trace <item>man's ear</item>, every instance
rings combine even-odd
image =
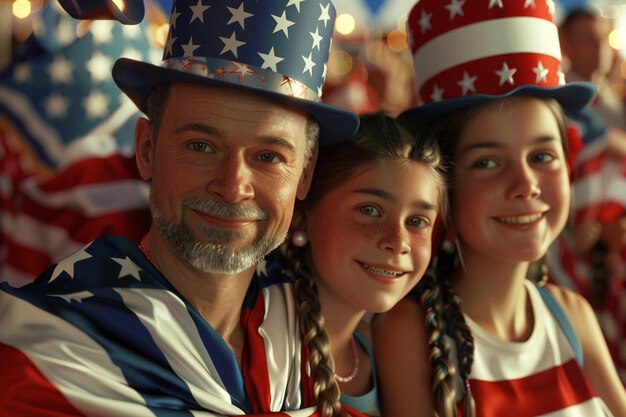
[[[137,122],[135,128],[135,155],[136,161],[140,175],[146,182],[152,179],[154,167],[154,154],[151,125],[148,119],[141,117]]]
[[[307,164],[304,169],[298,185],[297,193],[296,195],[299,200],[304,200],[310,188],[313,174],[317,159],[318,155],[318,144],[317,142],[312,150],[310,158]]]

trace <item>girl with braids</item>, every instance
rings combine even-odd
[[[376,374],[368,326],[363,319],[367,312],[385,312],[405,296],[423,275],[430,261],[432,232],[444,197],[443,183],[439,168],[440,159],[436,141],[420,130],[413,135],[390,117],[380,113],[361,116],[360,129],[349,142],[320,148],[311,187],[307,198],[296,205],[290,238],[277,253],[287,272],[294,280],[299,324],[305,348],[308,352],[308,365],[315,384],[312,395],[316,397],[320,415],[326,417],[342,416],[342,405],[372,416],[380,415]]]
[[[446,238],[434,261],[434,272],[423,278],[414,293],[376,321],[373,334],[384,415],[388,417],[437,416],[548,416],[553,417],[626,416],[626,393],[617,375],[593,310],[583,297],[567,289],[528,280],[530,265],[541,260],[566,224],[570,206],[567,143],[564,112],[577,112],[593,98],[596,89],[589,83],[562,84],[557,33],[547,1],[492,2],[456,9],[439,0],[421,0],[410,13],[409,22],[419,95],[426,104],[406,111],[400,119],[431,123],[437,132],[444,161],[448,161],[450,211]]]

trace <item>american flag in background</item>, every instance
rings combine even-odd
[[[606,147],[606,130],[603,125],[599,125],[592,115],[582,112],[577,119],[572,121],[580,131],[585,144],[576,158],[572,171],[572,183],[573,197],[571,217],[571,227],[579,225],[583,222],[594,221],[604,225],[615,223],[621,217],[626,215],[626,158],[619,158],[608,153]],[[606,278],[606,282],[601,285],[607,285],[601,300],[596,293],[597,283],[594,277],[597,273],[595,264],[604,262],[601,260],[594,260],[594,252],[579,254],[575,249],[573,228],[568,227],[552,246],[549,251],[547,261],[552,279],[557,283],[580,293],[593,305],[620,377],[626,384],[626,275],[626,244],[622,245],[620,253],[622,264],[622,276],[614,276]]]
[[[139,113],[134,105],[115,85],[111,76],[111,67],[121,55],[153,63],[160,53],[147,39],[147,22],[134,26],[126,26],[114,21],[89,21],[88,31],[79,37],[77,29],[79,22],[70,17],[52,0],[36,19],[33,35],[19,50],[11,67],[0,75],[0,280],[19,286],[30,281],[49,265],[102,234],[121,234],[137,242],[148,228],[147,186],[139,177],[134,160],[134,124]]]

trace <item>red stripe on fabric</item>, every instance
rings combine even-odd
[[[559,260],[564,270],[572,280],[574,283],[576,291],[589,299],[591,295],[590,279],[579,275],[577,266],[583,256],[574,254],[563,237],[559,242]]]
[[[424,83],[419,92],[421,100],[426,104],[434,101],[431,97],[435,85],[444,90],[442,96],[443,100],[463,96],[463,88],[457,83],[463,79],[465,71],[471,77],[477,77],[473,85],[475,91],[468,90],[465,94],[486,94],[497,95],[506,93],[518,86],[526,84],[547,87],[559,85],[558,73],[560,69],[560,62],[555,58],[540,54],[524,53],[500,55],[467,62],[439,73]],[[513,86],[507,82],[500,85],[500,76],[495,72],[502,69],[505,61],[509,68],[517,70],[513,76],[514,82]],[[536,74],[531,70],[540,63],[549,71],[544,82],[536,83]]]
[[[269,372],[266,360],[265,342],[258,330],[263,323],[265,312],[264,297],[260,291],[252,309],[246,309],[242,310],[242,323],[246,336],[245,346],[242,357],[242,369],[246,393],[255,413],[263,412],[267,412],[271,410],[271,396],[269,376]]]
[[[17,349],[7,345],[0,343],[0,384],[0,417],[23,417],[27,416],[52,417],[83,416],[63,395],[37,368],[29,359],[29,358]]]
[[[2,240],[3,249],[7,255],[4,263],[34,278],[44,271],[48,267],[53,263],[53,262],[49,255],[30,247],[21,245],[17,243],[9,236],[4,236]]]
[[[460,27],[464,27],[474,23],[512,17],[537,17],[545,20],[553,21],[546,2],[536,2],[535,7],[524,8],[524,3],[520,1],[516,2],[507,1],[503,2],[503,9],[495,6],[490,9],[488,7],[490,0],[474,0],[466,2],[463,6],[464,16],[457,15],[451,20],[449,10],[445,8],[451,2],[439,0],[421,0],[412,10],[409,15],[409,26],[412,30],[412,53],[423,45],[441,34]],[[418,23],[422,15],[422,11],[431,15],[431,29],[422,34]]]
[[[149,228],[151,221],[150,213],[148,208],[121,210],[97,216],[90,216],[75,210],[70,205],[59,208],[51,208],[28,198],[24,198],[19,215],[29,217],[37,222],[64,229],[72,240],[82,243],[86,243],[105,234],[114,234],[127,237],[134,242],[138,243]]]
[[[591,174],[597,173],[601,171],[606,158],[604,154],[598,154],[588,159],[581,163],[576,168],[574,172],[575,178],[580,179],[584,178]]]
[[[476,410],[479,417],[511,415],[511,410],[515,410],[515,417],[530,417],[549,413],[582,403],[593,398],[593,392],[575,359],[571,359],[567,363],[527,377],[505,381],[490,381],[470,380],[470,385],[476,401]]]
[[[62,171],[41,187],[45,191],[54,191],[70,189],[77,185],[94,184],[133,179],[141,180],[134,157],[130,158],[119,154],[114,154],[107,157],[96,157],[81,159],[68,166]]]

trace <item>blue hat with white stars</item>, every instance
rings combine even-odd
[[[322,89],[326,74],[336,12],[330,0],[175,0],[172,7],[169,32],[164,50],[163,60],[160,66],[123,58],[118,60],[113,69],[113,77],[118,86],[145,112],[148,95],[158,84],[180,82],[239,89],[255,93],[275,102],[311,115],[320,124],[320,144],[325,145],[348,140],[358,127],[358,117],[353,113],[321,102]]]

